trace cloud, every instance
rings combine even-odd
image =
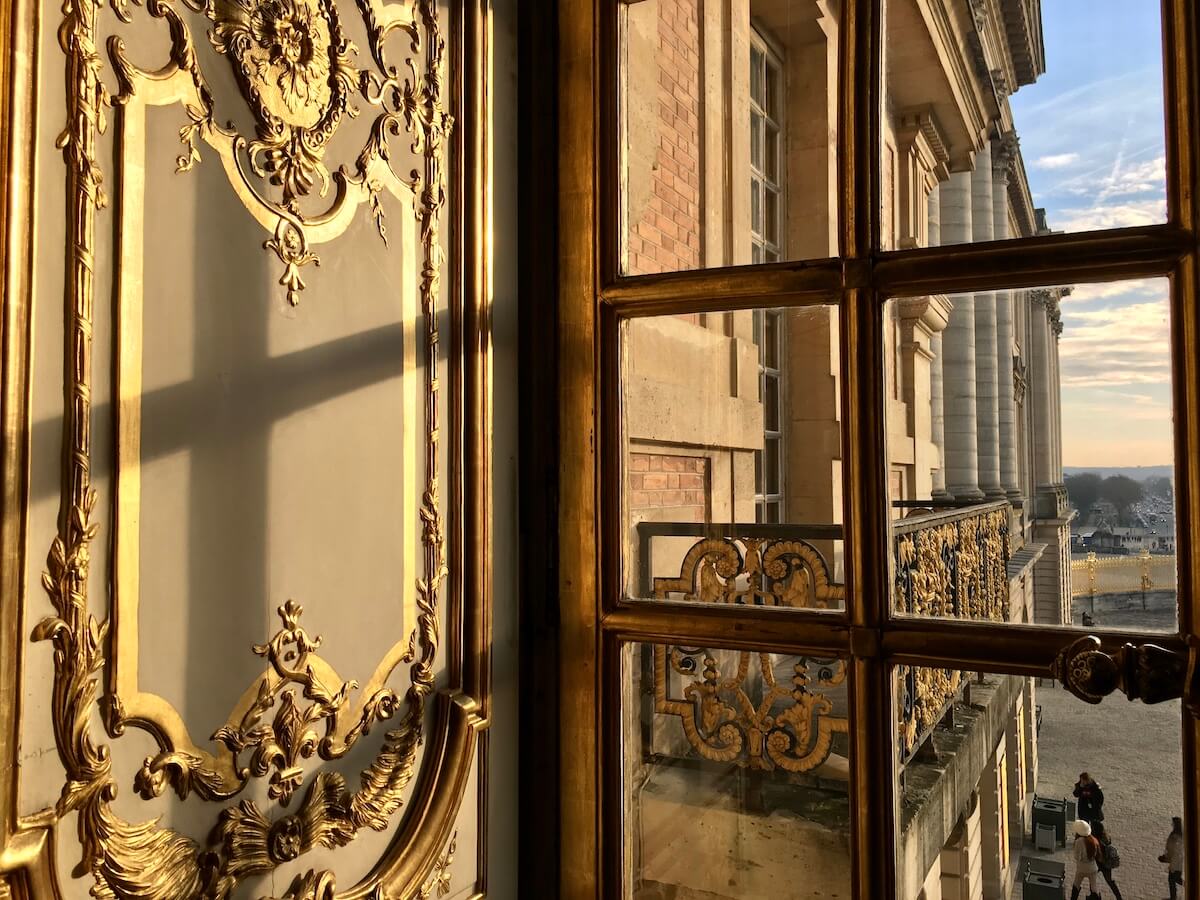
[[[1160,193],[1165,190],[1165,155],[1131,165],[1126,165],[1119,154],[1110,174],[1103,182],[1097,198],[1098,203],[1111,198],[1155,192]]]
[[[1079,161],[1080,157],[1078,153],[1070,152],[1071,153],[1052,154],[1043,156],[1033,161],[1032,165],[1036,168],[1049,170],[1065,168],[1070,166]]]
[[[1066,208],[1058,211],[1051,225],[1055,230],[1074,232],[1137,226],[1162,223],[1166,220],[1165,196],[1153,199],[1100,204],[1082,208]]]
[[[1170,383],[1169,322],[1168,305],[1164,297],[1158,300],[1090,310],[1068,310],[1063,313],[1063,330],[1059,346],[1062,384],[1066,387],[1089,388],[1105,388],[1134,385],[1166,384]]]
[[[1071,292],[1060,299],[1063,304],[1086,304],[1113,298],[1141,298],[1145,299],[1158,298],[1165,300],[1167,296],[1168,284],[1163,278],[1147,278],[1121,281],[1077,284],[1073,286]]]

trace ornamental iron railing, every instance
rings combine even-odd
[[[834,751],[836,737],[848,731],[845,691],[846,669],[845,660],[710,648],[653,645],[649,662],[652,671],[655,716],[677,719],[687,743],[677,742],[678,753],[753,770],[808,773],[822,766]],[[775,607],[787,609],[827,610],[844,608],[844,586],[838,582],[818,544],[830,547],[843,538],[841,526],[796,526],[749,524],[708,526],[691,523],[643,523],[638,526],[639,567],[644,595],[657,600]],[[654,569],[671,571],[669,576],[653,577]]]
[[[680,749],[708,760],[754,769],[810,772],[825,763],[833,749],[835,736],[849,730],[843,700],[833,693],[846,680],[844,662],[757,652],[655,645],[647,662],[653,674],[655,715],[678,719],[687,744]],[[817,611],[844,608],[844,586],[835,578],[826,554],[844,537],[841,526],[797,526],[752,524],[640,523],[637,527],[637,553],[640,595],[657,601],[758,606]],[[1007,621],[1009,614],[1008,577],[1010,504],[1001,501],[946,509],[944,504],[908,503],[909,516],[893,523],[896,609],[903,614]],[[897,667],[898,753],[907,762],[959,696],[967,678],[955,670]]]
[[[1094,552],[1088,552],[1085,557],[1072,559],[1070,566],[1071,576],[1071,593],[1072,597],[1101,595],[1116,593],[1133,593],[1154,590],[1175,590],[1177,583],[1177,561],[1175,555],[1153,555],[1144,548],[1138,556],[1099,556]]]

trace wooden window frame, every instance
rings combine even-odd
[[[843,7],[838,86],[839,257],[832,259],[627,277],[619,275],[619,227],[617,18],[623,0],[559,0],[556,6],[557,197],[556,322],[556,565],[554,606],[557,716],[556,872],[561,897],[618,897],[621,877],[620,724],[616,704],[603,702],[619,689],[619,648],[623,642],[681,639],[714,646],[844,654],[850,661],[852,893],[861,899],[895,896],[892,718],[889,668],[902,662],[1046,677],[1057,652],[1081,633],[1066,627],[991,626],[972,622],[894,618],[890,611],[887,481],[884,423],[884,301],[889,297],[1162,276],[1170,278],[1179,583],[1179,631],[1153,641],[1183,654],[1200,645],[1200,558],[1193,546],[1200,529],[1200,241],[1200,71],[1198,10],[1189,0],[1162,0],[1168,215],[1166,224],[1080,234],[1057,234],[986,243],[879,253],[881,0],[847,0]],[[834,301],[840,309],[847,607],[839,616],[780,616],[768,610],[689,609],[687,617],[661,605],[625,603],[621,597],[617,351],[620,323],[626,317],[813,305]],[[1182,725],[1188,870],[1200,873],[1200,723],[1185,711]],[[1145,633],[1103,632],[1104,648],[1145,640]],[[1185,884],[1186,897],[1200,897],[1194,876]]]

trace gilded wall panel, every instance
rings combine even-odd
[[[15,6],[31,78],[4,88],[34,110],[29,132],[28,335],[6,332],[7,351],[29,352],[28,471],[21,614],[21,781],[11,800],[22,824],[8,840],[0,871],[52,883],[55,895],[124,898],[365,898],[473,896],[486,840],[478,820],[486,754],[488,633],[486,349],[481,328],[487,254],[484,161],[486,47],[480,9],[422,0],[70,0],[63,6],[21,0]]]

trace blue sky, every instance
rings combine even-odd
[[[1047,70],[1035,84],[1022,87],[1010,99],[1035,205],[1045,207],[1052,230],[1079,231],[1165,222],[1165,172],[1160,15],[1158,0],[1041,0]],[[1066,465],[1158,465],[1172,461],[1167,289],[1165,278],[1108,284],[1078,285],[1062,304],[1064,330],[1060,342],[1063,407],[1063,460]]]

